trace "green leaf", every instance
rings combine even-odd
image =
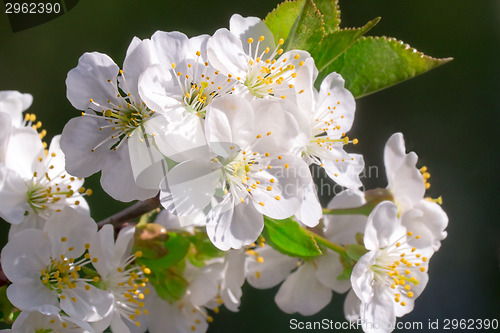
[[[324,69],[351,46],[357,40],[376,25],[380,21],[380,17],[370,21],[364,26],[360,28],[345,29],[339,30],[325,36],[321,42],[311,53],[315,61],[316,66],[320,72]]]
[[[347,254],[352,260],[357,261],[366,253],[369,251],[363,246],[358,244],[351,244],[346,247],[346,252]]]
[[[340,16],[340,10],[338,4],[338,0],[313,0],[319,11],[323,15],[324,23],[325,30],[326,34],[330,34],[338,30],[341,21]]]
[[[308,258],[321,255],[322,253],[313,237],[301,228],[299,224],[290,218],[283,220],[277,220],[266,217],[264,219],[265,225],[263,235],[267,243],[276,250],[282,253],[293,257]]]
[[[145,265],[153,271],[162,270],[166,268],[172,267],[185,257],[190,247],[190,243],[188,239],[182,235],[170,232],[168,234],[169,238],[164,244],[167,250],[167,254],[157,259],[144,257],[138,258],[138,262],[142,265]]]
[[[325,33],[324,22],[323,17],[318,9],[312,0],[305,0],[305,3],[300,13],[291,29],[283,47],[285,51],[293,49],[298,49],[310,52],[320,43]]]
[[[282,37],[282,39],[286,40],[296,20],[300,14],[304,6],[305,0],[298,0],[296,1],[286,1],[280,4],[271,12],[267,15],[264,21],[267,26],[273,34],[276,45]]]
[[[453,58],[448,58],[438,59],[427,56],[406,44],[393,38],[381,37],[362,37],[340,56],[334,61],[321,73],[320,78],[325,76],[334,71],[340,73],[346,81],[346,88],[350,90],[355,97],[360,97],[388,87],[426,72],[436,67],[449,62]]]

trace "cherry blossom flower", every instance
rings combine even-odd
[[[88,282],[98,282],[99,278],[81,278],[79,274],[83,266],[87,265],[91,262],[89,253],[85,253],[97,230],[97,225],[89,216],[80,214],[71,208],[65,207],[60,214],[53,214],[45,224],[43,230],[33,229],[26,229],[14,235],[3,249],[1,256],[2,268],[5,274],[12,283],[7,289],[7,295],[11,303],[22,311],[38,311],[44,314],[57,314],[62,310],[70,316],[82,321],[95,322],[103,319],[111,309],[112,303],[112,295],[106,291],[98,289]]]
[[[144,299],[150,290],[145,286],[148,281],[146,274],[150,273],[149,268],[141,267],[134,263],[135,259],[141,256],[140,252],[130,254],[133,243],[135,227],[128,227],[121,230],[115,243],[113,227],[110,225],[105,225],[96,235],[90,245],[89,252],[93,265],[99,274],[101,283],[106,291],[110,292],[113,297],[113,308],[110,318],[111,329],[115,332],[131,332],[127,324],[132,324],[140,328],[141,324],[137,317],[143,315],[147,315],[147,310],[144,310]]]
[[[263,21],[256,17],[249,17],[245,18],[235,13],[230,20],[230,29],[218,29],[209,40],[207,46],[208,58],[211,64],[223,73],[240,82],[240,90],[257,98],[264,97],[279,99],[293,98],[298,94],[309,88],[313,83],[310,75],[313,71],[306,67],[314,67],[308,52],[300,50],[293,50],[283,53],[282,47],[284,40],[280,39],[276,45],[272,34]]]
[[[69,172],[80,177],[87,177],[102,170],[101,183],[104,190],[117,200],[128,201],[153,197],[158,191],[158,185],[164,174],[165,167],[163,157],[154,147],[153,137],[165,126],[166,120],[147,107],[139,96],[138,87],[139,76],[145,68],[156,61],[150,46],[150,41],[134,38],[127,51],[123,71],[118,67],[109,56],[96,52],[84,54],[79,60],[78,66],[70,71],[66,81],[68,99],[75,108],[84,111],[81,117],[71,119],[66,125],[62,134],[61,146],[67,157],[66,167]],[[159,134],[158,141],[162,138]],[[132,161],[138,161],[135,165]]]
[[[160,197],[165,207],[179,215],[186,215],[207,209],[207,233],[214,244],[221,249],[240,248],[255,241],[263,227],[263,214],[275,218],[282,219],[293,215],[302,204],[304,189],[313,181],[309,171],[303,160],[291,155],[279,155],[280,151],[288,151],[282,146],[287,146],[293,141],[296,125],[292,116],[280,108],[281,104],[267,100],[256,100],[253,105],[241,96],[226,96],[213,101],[207,112],[205,123],[205,131],[210,148],[210,158],[187,161],[175,167],[167,174],[165,188]],[[318,220],[309,222],[314,225]]]
[[[395,326],[396,317],[400,317],[408,313],[413,309],[414,301],[422,292],[428,281],[427,269],[428,261],[434,251],[428,242],[421,242],[422,236],[406,228],[398,217],[398,207],[391,202],[385,201],[376,206],[368,218],[364,236],[364,245],[368,252],[360,258],[354,267],[351,277],[352,288],[356,298],[352,293],[347,297],[345,308],[348,319],[353,320],[361,317],[366,332],[387,332],[392,330]]]
[[[6,152],[5,163],[0,165],[0,169],[5,176],[3,184],[0,188],[0,216],[13,225],[10,232],[11,235],[25,228],[42,228],[44,222],[54,213],[58,213],[66,206],[72,207],[83,213],[88,213],[88,206],[83,196],[91,194],[91,190],[83,188],[83,180],[72,176],[65,171],[65,157],[59,146],[60,136],[54,136],[48,150],[44,150],[43,146],[38,134],[34,129],[27,127],[22,127],[13,130]]]
[[[57,314],[47,315],[41,313],[37,311],[32,311],[28,312],[23,311],[19,315],[13,325],[11,330],[2,330],[0,332],[11,333],[9,332],[21,333],[36,332],[34,333],[43,332],[75,333],[94,333],[93,328],[87,323],[62,315]]]
[[[346,134],[351,128],[353,123],[355,110],[355,102],[353,96],[344,86],[344,80],[338,73],[330,73],[321,84],[319,93],[304,94],[300,96],[299,109],[295,114],[301,127],[301,131],[304,135],[301,139],[297,151],[308,164],[316,164],[324,168],[328,176],[340,185],[353,189],[358,188],[362,185],[359,176],[364,167],[363,157],[358,154],[349,154],[344,150],[344,146],[350,143],[356,144],[358,139],[350,140]]]

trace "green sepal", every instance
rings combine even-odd
[[[325,36],[321,42],[311,53],[319,72],[323,70],[350,47],[362,36],[376,25],[380,20],[380,18],[376,18],[360,28],[344,29],[335,31]],[[328,75],[328,70],[320,74],[321,77]]]
[[[138,263],[145,266],[149,268],[154,272],[163,270],[171,267],[175,265],[183,259],[186,255],[190,247],[190,243],[188,239],[183,235],[171,232],[168,232],[168,240],[163,243],[168,254],[158,258],[154,258],[148,257],[143,253],[143,257],[137,259]]]
[[[346,247],[346,252],[349,257],[350,258],[355,261],[358,261],[364,254],[368,252],[368,251],[364,246],[357,244],[351,244]]]
[[[305,3],[300,13],[291,29],[283,46],[284,51],[295,49],[304,50],[310,52],[319,44],[320,44],[325,34],[324,21],[322,15],[312,0],[305,0]]]
[[[361,97],[414,77],[450,61],[453,58],[446,58],[438,59],[427,56],[406,44],[393,38],[383,37],[361,37],[348,49],[335,60],[325,69],[321,73],[320,78],[325,76],[334,71],[341,74],[346,81],[345,87],[357,98]]]
[[[156,271],[152,273],[149,277],[150,281],[159,297],[169,302],[174,302],[180,300],[184,295],[190,283],[183,277],[183,273],[185,269],[185,261],[181,261],[175,266],[169,268],[162,271]]]
[[[206,261],[211,259],[220,257],[224,256],[225,252],[220,250],[216,247],[212,243],[205,232],[201,232],[194,235],[188,237],[191,243],[191,246],[187,255],[187,259],[196,267],[203,267]]]
[[[272,33],[274,37],[275,43],[278,44],[279,40],[282,39],[286,40],[296,20],[299,16],[304,6],[305,0],[299,0],[295,1],[286,1],[278,5],[274,10],[269,13],[263,21]]]
[[[336,279],[339,280],[349,280],[351,276],[353,268],[352,266],[347,266],[349,267],[345,267],[343,271],[340,275],[338,275]]]
[[[280,220],[276,220],[265,216],[264,221],[265,226],[262,234],[266,241],[272,248],[286,255],[305,259],[321,255],[322,253],[314,238],[303,229],[302,229],[298,223],[291,218]]]

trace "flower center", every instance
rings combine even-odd
[[[408,243],[411,239],[420,239],[420,236],[413,237],[413,233],[410,231],[396,242],[381,250],[380,255],[376,260],[375,264],[371,266],[375,280],[388,286],[394,290],[394,300],[402,306],[406,305],[406,301],[400,301],[404,297],[411,298],[415,296],[412,290],[412,286],[417,286],[420,282],[415,276],[416,271],[425,272],[426,268],[423,265],[429,260],[417,253],[415,247],[410,247]]]
[[[264,40],[264,36],[260,36],[255,47],[255,52],[252,51],[253,38],[249,38],[247,41],[249,45],[247,54],[248,58],[247,74],[244,80],[238,77],[237,80],[242,81],[248,88],[253,95],[260,98],[266,96],[271,96],[277,98],[285,99],[287,92],[294,88],[292,81],[297,77],[296,68],[304,65],[304,61],[300,60],[300,54],[290,55],[291,58],[283,57],[276,58],[282,55],[283,51],[281,47],[284,43],[284,39],[280,39],[278,45],[271,54],[270,48],[266,47],[262,52],[260,49],[260,43]]]
[[[172,70],[179,86],[182,98],[181,103],[183,103],[187,112],[195,114],[203,118],[205,117],[207,107],[213,99],[221,95],[232,93],[235,90],[234,85],[235,83],[231,75],[226,76],[222,75],[207,62],[202,61],[200,51],[196,51],[196,56],[193,60],[194,65],[188,62],[187,65],[179,66],[185,68],[184,73],[176,69],[177,65],[174,63],[171,64]]]
[[[61,293],[68,288],[70,290],[76,288],[78,283],[91,281],[96,283],[100,280],[97,276],[91,279],[80,278],[79,273],[82,267],[83,266],[91,262],[89,253],[85,253],[84,257],[76,263],[74,258],[68,258],[61,254],[60,258],[51,258],[51,262],[46,268],[41,270],[40,280],[46,287],[57,292],[60,299],[64,299],[67,297]],[[64,243],[68,240],[66,237],[62,237],[60,242]],[[74,251],[74,247],[68,247],[69,252]],[[90,289],[90,285],[85,285],[86,290]],[[76,298],[71,297],[72,301],[77,302]],[[86,243],[85,247],[88,249],[90,245]]]
[[[152,117],[155,112],[146,107],[144,103],[140,104],[131,103],[129,99],[121,97],[125,105],[113,105],[109,99],[108,101],[108,105],[104,106],[97,103],[90,99],[93,104],[101,108],[101,115],[96,115],[85,113],[81,115],[98,117],[98,118],[106,120],[110,124],[99,127],[99,131],[107,130],[111,129],[111,135],[107,137],[94,147],[91,151],[93,152],[104,143],[111,141],[110,150],[116,151],[126,138],[130,137],[135,130],[143,127],[144,123]]]
[[[49,155],[46,150],[44,157],[38,157],[39,164],[35,166],[35,171],[33,174],[32,179],[26,182],[27,190],[27,202],[34,213],[47,218],[53,211],[60,212],[66,205],[75,206],[80,205],[80,200],[86,195],[88,196],[92,194],[92,190],[80,186],[83,182],[81,178],[76,178],[69,175],[62,169],[56,170],[54,160],[57,155],[54,151]],[[26,216],[30,213],[26,211]]]
[[[102,278],[107,290],[111,291],[115,298],[115,303],[117,311],[124,317],[139,327],[140,323],[136,318],[143,314],[148,314],[143,301],[146,295],[149,294],[149,289],[146,288],[146,283],[150,280],[143,275],[151,274],[151,270],[144,266],[131,265],[137,258],[142,256],[142,252],[138,251],[133,255],[129,256],[116,270],[112,271],[109,276]]]

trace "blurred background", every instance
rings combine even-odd
[[[437,0],[403,1],[341,0],[342,27],[357,27],[380,15],[383,20],[367,34],[393,36],[434,57],[453,57],[454,61],[414,79],[358,100],[355,123],[350,135],[361,142],[350,150],[364,154],[366,165],[380,167],[378,175],[363,180],[366,188],[385,187],[386,181],[382,158],[384,144],[392,133],[399,131],[404,133],[408,150],[416,151],[420,159],[419,166],[427,165],[431,174],[431,189],[426,193],[432,197],[443,196],[443,208],[449,215],[448,237],[430,264],[430,280],[424,293],[417,299],[414,311],[400,320],[408,322],[422,322],[426,326],[429,320],[500,318],[499,225],[498,209],[500,184],[498,175],[500,114],[499,82],[500,72],[500,0]],[[200,1],[88,0],[84,1],[65,1],[68,12],[46,23],[23,30],[34,19],[12,30],[4,10],[0,14],[0,90],[17,90],[34,95],[34,102],[28,112],[36,114],[49,134],[47,139],[61,132],[66,122],[79,114],[66,99],[65,79],[68,71],[76,66],[78,59],[84,52],[97,51],[106,53],[121,66],[128,45],[133,36],[148,38],[157,30],[184,32],[189,36],[205,33],[212,34],[217,28],[226,27],[232,13],[263,18],[281,1]],[[307,317],[283,314],[273,302],[277,288],[261,291],[245,285],[240,312],[234,313],[224,310],[216,316],[208,332],[289,332],[289,319],[344,321],[343,308],[344,295],[336,295],[330,305],[315,316]],[[94,219],[100,220],[127,206],[114,201],[99,189],[99,175],[93,175],[86,184],[94,190],[94,195],[88,199]],[[5,244],[8,225],[2,222],[1,245]]]

